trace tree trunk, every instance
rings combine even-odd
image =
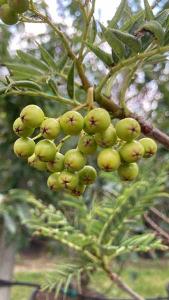
[[[15,258],[16,247],[14,242],[8,243],[5,240],[5,231],[3,228],[0,232],[0,279],[5,280],[11,280],[14,268]],[[9,300],[10,298],[10,288],[6,287],[4,288],[0,288],[0,300]]]

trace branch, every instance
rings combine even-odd
[[[150,208],[150,212],[151,211],[155,214],[161,219],[165,222],[169,224],[169,218],[162,213],[158,210],[155,208]]]
[[[144,218],[146,222],[150,225],[152,229],[156,231],[158,235],[160,235],[165,241],[166,239],[167,244],[169,244],[169,234],[161,228],[149,217],[148,216],[147,214],[144,214]]]

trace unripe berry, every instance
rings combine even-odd
[[[96,168],[94,168],[91,166],[87,166],[89,165],[85,166],[82,170],[79,171],[78,176],[79,174],[79,179],[80,183],[85,185],[89,185],[95,182],[95,181],[97,177],[97,173],[95,169]]]
[[[35,143],[32,139],[28,138],[20,138],[16,140],[14,144],[14,153],[19,157],[23,158],[27,158],[33,154],[35,147]]]
[[[143,156],[144,158],[148,158],[154,155],[155,153],[156,155],[157,149],[157,145],[156,143],[153,139],[149,138],[143,138],[140,140],[139,141],[142,145],[144,148],[144,156]]]
[[[52,141],[48,140],[42,140],[40,141],[39,141],[35,147],[35,152],[36,156],[40,159],[39,160],[46,162],[53,161],[55,157],[56,153],[56,147],[54,143]]]
[[[117,136],[121,139],[125,141],[131,141],[138,137],[139,136],[141,132],[141,128],[139,124],[135,119],[131,118],[126,118],[124,119],[123,119],[118,122],[117,123],[115,129],[116,127]]]
[[[114,171],[118,169],[121,163],[120,156],[118,152],[119,151],[113,150],[115,149],[107,148],[109,149],[105,149],[100,152],[97,158],[97,163],[100,169],[105,170],[103,171],[109,172]]]
[[[127,163],[123,164],[119,167],[118,172],[119,176],[124,180],[130,181],[135,179],[138,175],[139,171],[138,165],[135,163]]]
[[[18,16],[17,14],[14,10],[10,8],[8,4],[3,4],[0,8],[0,18],[5,24],[10,25],[16,24],[18,21]]]
[[[59,172],[63,170],[64,168],[64,155],[58,152],[57,152],[55,156],[54,160],[47,163],[47,167],[50,172]]]
[[[48,177],[47,184],[49,188],[53,191],[58,191],[61,187],[59,181],[59,179],[60,173],[54,173],[52,174]]]
[[[44,119],[44,114],[41,108],[36,105],[29,105],[22,109],[20,116],[21,118],[21,119],[25,126],[35,128],[40,126]]]
[[[120,149],[120,154],[123,160],[129,163],[138,161],[142,156],[143,158],[144,153],[144,149],[142,145],[139,142],[135,141],[131,141],[133,142],[125,143]]]
[[[32,135],[34,131],[34,128],[30,128],[25,126],[22,121],[21,118],[17,118],[14,122],[13,126],[13,130],[15,133],[17,135],[21,137],[28,137]]]
[[[28,164],[32,167],[40,171],[46,171],[47,169],[46,163],[39,160],[39,158],[34,154],[28,158]]]
[[[115,143],[116,145],[117,140],[117,136],[116,131],[113,125],[111,123],[110,126],[104,131],[100,133],[96,133],[94,137],[95,137],[95,140],[98,145],[103,148],[107,148],[113,146]]]
[[[64,158],[64,162],[65,168],[66,168],[70,171],[78,171],[84,167],[86,163],[86,158],[79,150],[75,149],[70,149],[72,150],[67,151]]]
[[[62,129],[65,134],[72,135],[77,135],[81,132],[82,128],[83,130],[84,120],[81,114],[76,111],[68,111],[60,117],[60,124]]]
[[[9,5],[15,12],[20,14],[23,13],[28,10],[29,6],[29,1],[27,0],[8,0]]]
[[[110,116],[108,112],[104,109],[100,108],[96,108],[92,110],[85,116],[84,123],[84,129],[87,133],[92,134],[102,132],[106,130],[109,126],[111,122]]]
[[[42,134],[42,135],[44,138],[53,140],[54,139],[59,135],[60,131],[60,124],[58,119],[52,118],[48,118],[46,119],[42,122],[42,123],[40,127],[40,131]]]
[[[61,172],[58,179],[59,183],[62,188],[71,190],[77,187],[79,180],[78,175],[76,174],[71,173],[67,171],[62,171],[64,172]]]
[[[96,151],[97,145],[95,141],[94,137],[86,133],[82,133],[79,139],[78,144],[78,148],[82,153],[87,154],[92,154]]]
[[[70,194],[76,197],[79,197],[85,192],[86,186],[79,184],[77,186],[70,191]]]

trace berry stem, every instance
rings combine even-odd
[[[57,148],[58,153],[61,149],[66,140],[68,140],[71,136],[72,135],[68,135],[64,137],[59,143],[57,147]]]
[[[91,110],[94,108],[94,87],[90,87],[87,92],[87,99],[86,103],[87,101],[87,105],[90,111]]]
[[[32,140],[36,140],[42,137],[42,134],[40,132],[39,134],[32,138]]]

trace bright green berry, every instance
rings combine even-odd
[[[141,143],[140,143],[136,141],[132,141],[132,142],[125,143],[120,149],[120,153],[121,157],[124,161],[129,163],[138,161],[142,156],[143,158],[144,153],[144,149]]]
[[[123,164],[119,167],[118,172],[119,176],[124,180],[130,181],[135,179],[138,175],[139,171],[138,165],[135,163],[127,163]]]
[[[84,129],[87,133],[92,134],[102,132],[106,130],[109,126],[111,122],[110,116],[108,112],[104,109],[100,108],[96,108],[92,110],[85,116],[84,121]]]
[[[133,140],[139,136],[141,132],[141,128],[139,124],[135,119],[131,118],[126,118],[124,119],[123,119],[118,122],[117,123],[115,129],[116,127],[116,132],[118,137],[123,140],[128,142]]]
[[[20,14],[23,13],[28,10],[29,6],[29,1],[27,0],[8,0],[9,5],[15,12]]]
[[[46,171],[47,169],[46,163],[39,160],[39,158],[34,154],[28,158],[28,164],[32,167],[40,171]]]
[[[51,139],[52,140],[56,138],[59,134],[61,129],[60,128],[60,124],[58,119],[52,118],[48,118],[46,119],[42,122],[42,123],[40,127],[40,132],[41,132],[43,137],[47,139]]]
[[[78,148],[83,154],[87,154],[87,155],[95,153],[97,146],[96,142],[95,141],[94,137],[88,134],[83,132],[80,137],[78,143]]]
[[[14,122],[13,126],[13,130],[17,136],[18,135],[20,137],[28,137],[32,135],[34,131],[34,128],[30,128],[25,126],[22,121],[21,118],[17,118]]]
[[[62,171],[64,172],[61,172],[58,179],[59,183],[60,186],[65,189],[71,190],[77,187],[78,185],[79,179],[77,174],[74,174],[67,171]]]
[[[95,169],[96,168],[94,168],[91,166],[88,165],[86,166],[81,170],[79,171],[78,176],[79,174],[79,179],[80,183],[85,185],[89,185],[94,183],[97,177],[97,173]]]
[[[146,158],[148,158],[154,155],[155,153],[156,155],[157,149],[157,145],[156,143],[153,139],[149,138],[143,138],[140,140],[139,141],[142,145],[144,148],[144,153],[143,157]]]
[[[117,140],[117,136],[116,131],[113,125],[111,123],[110,126],[104,131],[100,133],[96,133],[94,137],[95,137],[95,140],[98,145],[103,148],[107,148],[113,146],[115,143],[116,145]]]
[[[76,111],[68,111],[60,117],[60,124],[62,129],[65,134],[72,135],[77,135],[81,132],[82,128],[83,130],[84,120],[81,114]]]
[[[58,152],[57,152],[55,156],[54,160],[47,163],[47,167],[50,172],[59,172],[63,170],[64,168],[64,155]]]
[[[86,186],[79,184],[77,186],[70,191],[71,195],[75,196],[76,197],[81,197],[79,196],[83,195],[84,191],[85,193]]]
[[[75,172],[73,171],[78,171],[84,167],[86,163],[86,158],[79,150],[75,149],[70,149],[72,150],[67,151],[64,158],[64,162],[65,168],[69,170],[70,171]]]
[[[54,143],[52,141],[48,140],[42,140],[40,141],[39,141],[35,147],[35,152],[36,156],[40,159],[39,160],[46,162],[53,161],[55,157],[56,153],[56,147]]]
[[[32,105],[34,104],[26,106],[23,110],[22,110],[20,115],[21,119],[25,126],[33,128],[35,128],[40,126],[44,119],[44,114],[41,108],[36,105]]]
[[[103,171],[109,172],[114,171],[118,169],[121,163],[120,156],[118,152],[119,151],[113,150],[115,149],[107,148],[109,149],[105,149],[100,152],[97,158],[97,163],[100,169],[105,170]]]
[[[14,10],[10,8],[8,4],[3,4],[0,8],[0,18],[5,24],[10,25],[16,24],[18,21],[18,16],[17,14]]]
[[[48,187],[53,191],[58,191],[61,187],[59,181],[59,179],[60,173],[56,172],[58,173],[54,173],[49,176],[47,182]]]
[[[27,158],[33,154],[35,147],[35,143],[32,139],[28,138],[20,138],[16,140],[14,144],[14,153],[19,157],[23,158]]]

